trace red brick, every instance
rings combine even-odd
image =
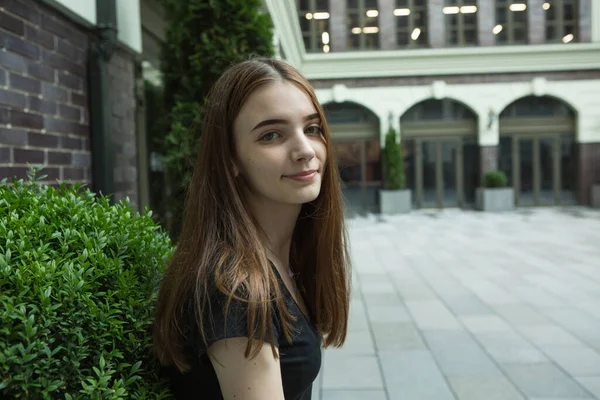
[[[10,86],[11,88],[30,93],[37,94],[41,94],[41,85],[40,81],[28,78],[12,73],[9,74]]]
[[[43,118],[37,114],[33,114],[16,110],[11,110],[11,124],[16,127],[23,127],[33,129],[42,129],[43,125]]]
[[[5,11],[0,11],[0,27],[6,30],[18,34],[16,35],[24,36],[24,23],[20,20],[10,15]]]
[[[60,54],[50,51],[42,49],[41,56],[42,62],[49,66],[59,70],[66,70],[75,75],[80,76],[85,76],[85,69],[82,64],[78,64],[76,61],[70,60]]]
[[[37,60],[39,57],[39,48],[34,44],[23,40],[19,38],[12,35],[0,32],[0,37],[3,37],[4,47],[8,50],[17,53],[31,59]]]
[[[12,13],[34,24],[35,25],[39,25],[41,21],[41,16],[39,12],[34,8],[34,4],[25,4],[26,2],[22,0],[4,0],[3,2],[8,3],[3,7],[8,10]]]
[[[49,83],[43,82],[42,85],[42,93],[45,100],[51,100],[63,102],[68,102],[68,94],[67,90],[56,86]]]
[[[67,152],[53,152],[49,151],[48,154],[48,162],[49,164],[60,165],[70,165],[71,163],[71,153]]]
[[[59,107],[59,115],[64,118],[76,121],[79,121],[81,118],[81,112],[79,108],[71,107],[66,105],[60,104]]]
[[[7,178],[11,180],[15,177],[18,179],[25,179],[27,178],[27,174],[28,168],[24,167],[0,167],[0,179]]]
[[[10,110],[6,108],[0,108],[0,124],[6,124],[10,122]]]
[[[18,129],[9,129],[0,127],[0,144],[11,145],[28,145],[28,136],[26,131]]]
[[[50,33],[46,32],[42,32],[37,28],[29,26],[25,26],[25,34],[26,38],[30,40],[51,50],[54,49],[55,43],[54,38],[55,36]]]
[[[28,109],[44,114],[56,115],[58,106],[57,103],[50,101],[46,101],[33,96],[28,96]]]
[[[83,180],[85,176],[84,169],[82,168],[70,168],[64,167],[63,170],[63,179],[66,180]]]
[[[72,92],[70,94],[70,102],[74,105],[80,106],[83,107],[88,107],[87,96],[80,94]]]
[[[51,68],[42,64],[33,63],[29,63],[27,68],[28,74],[39,79],[51,82],[55,82],[55,71]]]
[[[91,154],[89,153],[73,153],[72,156],[72,164],[75,165],[82,166],[91,165]]]
[[[42,21],[41,25],[43,29],[49,32],[53,33],[62,38],[67,38],[73,33],[71,29],[59,21],[47,15],[42,15]]]
[[[44,116],[44,127],[47,132],[68,133],[72,133],[72,127],[74,123],[61,119],[54,118],[49,116]]]
[[[0,163],[10,163],[11,161],[11,149],[7,147],[0,147]]]
[[[63,137],[62,140],[62,148],[66,149],[81,150],[82,148],[82,139],[69,137]]]
[[[58,80],[59,84],[73,90],[79,91],[83,89],[83,80],[79,77],[69,74],[68,74],[63,71],[61,71],[58,76]]]
[[[67,41],[63,39],[59,39],[57,44],[56,51],[71,60],[75,62],[80,63],[84,61],[84,57],[83,52]]]
[[[53,148],[59,148],[59,141],[60,137],[58,136],[46,133],[45,134],[32,132],[28,132],[28,139],[29,145],[34,147]]]
[[[6,51],[0,51],[0,67],[4,67],[8,69],[13,70],[20,72],[24,71],[26,68],[27,62],[25,58],[19,55]]]
[[[0,89],[0,104],[3,104],[19,108],[25,108],[27,103],[25,95],[11,91],[3,90],[5,89]]]
[[[14,163],[24,164],[27,163],[44,163],[44,150],[31,150],[19,148],[13,149]]]

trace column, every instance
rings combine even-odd
[[[528,34],[529,44],[541,44],[545,43],[545,11],[542,7],[544,0],[529,0],[527,4],[528,6],[527,12],[528,18]]]
[[[580,0],[579,3],[578,17],[579,17],[578,25],[579,31],[577,34],[576,39],[579,42],[592,42],[592,0]]]
[[[347,37],[348,35],[346,9],[346,0],[330,0],[330,28],[331,48],[332,52],[342,52],[347,50]]]
[[[442,11],[444,6],[444,0],[428,0],[427,5],[427,28],[429,32],[428,37],[430,48],[441,48],[445,46],[445,19]]]
[[[395,7],[395,0],[379,0],[379,25],[380,29],[379,34],[381,50],[391,50],[395,49],[397,44],[396,36],[396,17],[392,14]]]
[[[493,28],[496,22],[494,0],[477,0],[477,4],[478,42],[480,46],[491,46],[495,45],[495,37],[493,33]]]

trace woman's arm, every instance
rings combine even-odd
[[[264,342],[259,353],[255,358],[247,359],[244,354],[248,339],[244,337],[233,338],[220,340],[215,343],[207,350],[219,381],[224,400],[284,400],[284,395],[279,360],[274,358],[270,344]]]

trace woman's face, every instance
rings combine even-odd
[[[308,95],[292,83],[282,81],[264,85],[251,94],[234,122],[233,129],[236,157],[234,164],[235,171],[245,182],[248,190],[243,196],[252,196],[251,200],[267,205],[274,203],[299,205],[315,200],[320,192],[323,172],[327,155],[325,142],[320,128],[321,122],[318,114]]]

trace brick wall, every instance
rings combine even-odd
[[[132,206],[138,206],[138,185],[137,150],[135,117],[136,113],[135,82],[135,60],[132,55],[119,48],[111,58],[109,69],[111,80],[110,89],[112,108],[112,134],[114,150],[114,185],[115,190],[114,199],[118,201],[126,196],[130,198]]]
[[[86,68],[86,54],[88,47],[88,32],[51,9],[33,0],[3,0],[0,9],[0,114],[0,178],[16,176],[25,177],[27,163],[44,166],[48,183],[53,183],[58,179],[90,183],[91,175],[90,134],[87,101]]]
[[[496,170],[498,169],[498,163],[499,151],[498,146],[480,146],[480,162],[481,182],[483,182],[484,175],[487,171]]]

